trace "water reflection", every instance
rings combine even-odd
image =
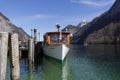
[[[119,80],[120,78],[120,67],[119,69],[120,65],[120,46],[112,45],[97,45],[81,46],[77,45],[75,46],[73,45],[71,50],[70,53],[68,63],[70,64],[69,66],[71,70],[72,80]]]
[[[44,80],[71,80],[69,76],[69,71],[70,71],[69,67],[69,63],[68,65],[66,58],[64,61],[64,62],[59,61],[51,58],[49,57],[45,57],[47,56],[43,57],[43,66]]]
[[[71,72],[70,65],[68,61],[68,58],[66,58],[62,64],[62,80],[72,80],[72,78],[71,75],[72,77]]]
[[[22,58],[20,61],[20,79],[23,80],[120,80],[120,46],[118,45],[90,45],[86,46],[76,45],[71,45],[71,49],[66,58],[62,63],[59,61],[49,57],[41,56],[37,56],[35,59],[35,61],[34,66],[29,65],[28,62],[27,58]],[[8,58],[7,76],[6,80],[10,80],[10,76],[9,60]]]
[[[86,55],[92,58],[96,58],[108,60],[115,61],[120,61],[120,45],[91,45],[87,47],[86,50],[88,55]]]

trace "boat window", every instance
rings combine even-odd
[[[66,34],[62,34],[60,37],[60,34],[52,34],[50,35],[51,39],[50,37],[50,42],[65,42],[63,43],[67,42],[67,35]]]
[[[62,40],[60,41],[64,42],[67,42],[67,35],[63,34],[65,35],[62,35]]]
[[[51,34],[50,37],[51,40],[49,41],[54,42],[58,42],[59,40],[59,35],[57,34]]]

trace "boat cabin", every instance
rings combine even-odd
[[[68,32],[49,32],[45,34],[44,37],[44,45],[51,45],[64,44],[69,45],[70,43],[70,33]]]

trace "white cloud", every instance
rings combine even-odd
[[[53,20],[54,18],[54,20],[60,16],[55,15],[51,15],[47,14],[49,15],[45,14],[34,14],[36,15],[24,16],[19,16],[11,18],[12,23],[20,27],[23,26],[25,27],[23,28],[27,27],[26,28],[30,26],[31,25],[37,25],[39,23],[40,25],[40,21],[42,25],[42,22],[49,21]]]
[[[36,19],[48,19],[53,18],[57,18],[57,16],[53,15],[47,15],[39,14],[35,14],[37,15],[27,16],[27,18]]]
[[[52,19],[55,19],[59,17],[55,15],[51,15],[41,14],[34,14],[36,15],[25,16],[21,16],[17,17],[19,16],[12,18],[11,17],[11,21],[17,24],[28,24],[29,23],[30,25],[31,22],[40,21]]]
[[[69,0],[73,3],[77,3],[86,5],[93,6],[103,7],[113,3],[115,0]]]

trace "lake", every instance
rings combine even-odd
[[[28,62],[27,58],[21,58],[20,63],[20,79],[23,80],[120,80],[120,45],[91,45],[85,46],[75,45],[71,45],[71,49],[64,61],[62,63],[59,61],[48,57],[42,56],[37,56],[35,59],[35,61],[34,66],[28,66]],[[10,80],[10,71],[9,64],[9,60],[8,58],[7,73],[7,80]]]

